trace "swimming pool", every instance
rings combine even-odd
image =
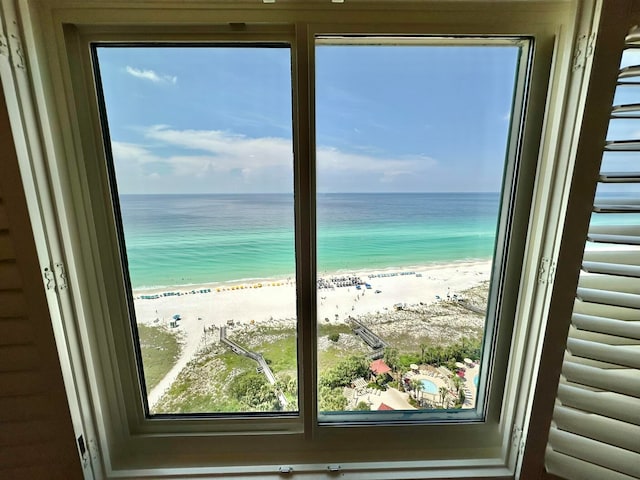
[[[479,378],[480,377],[476,376],[473,381],[475,386],[477,387],[478,386],[478,382]]]
[[[435,383],[429,380],[425,379],[421,380],[422,387],[424,392],[432,394],[438,394],[438,388]]]

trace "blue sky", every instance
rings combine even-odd
[[[316,48],[316,139],[318,192],[450,192],[457,191],[496,192],[500,189],[518,55],[518,47],[324,46]],[[100,47],[98,57],[120,193],[231,193],[292,192],[293,178],[291,79],[290,49],[286,48],[235,48],[225,47],[155,48]]]

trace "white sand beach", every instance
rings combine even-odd
[[[136,316],[139,323],[166,327],[179,333],[184,344],[179,360],[166,376],[149,394],[149,405],[154,405],[202,345],[217,340],[218,331],[215,327],[231,324],[238,325],[269,323],[286,320],[293,322],[296,317],[296,287],[292,280],[273,279],[246,283],[214,284],[171,288],[172,295],[164,296],[168,290],[147,290],[134,292]],[[371,288],[350,286],[346,287],[324,288],[318,290],[318,322],[342,322],[349,316],[383,313],[394,308],[396,304],[430,304],[449,298],[490,279],[490,261],[477,262],[466,262],[402,269],[349,272],[369,284]],[[181,318],[172,328],[172,321],[177,314]],[[326,280],[345,273],[323,276]],[[158,295],[158,298],[141,298]]]
[[[296,318],[296,288],[293,281],[275,279],[243,284],[214,284],[174,288],[170,290],[181,295],[161,296],[156,299],[141,299],[141,295],[161,294],[168,290],[156,290],[134,291],[137,322],[168,326],[174,315],[181,315],[180,330],[191,330],[195,325],[201,334],[204,327],[226,325],[229,320],[239,323],[262,322],[274,319]],[[359,291],[354,287],[337,287],[333,289],[319,289],[318,294],[318,321],[326,319],[343,321],[346,317],[379,312],[398,303],[434,303],[438,297],[445,299],[489,279],[491,265],[489,261],[438,265],[401,270],[383,270],[350,272],[371,285],[370,290],[363,286]],[[189,293],[209,288],[210,293]],[[368,276],[381,274],[390,275],[371,278]]]

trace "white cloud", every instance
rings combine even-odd
[[[126,72],[135,77],[151,81],[154,83],[164,83],[177,84],[177,76],[165,75],[160,75],[152,70],[146,70],[138,69],[128,66],[126,68]]]
[[[206,152],[212,155],[191,157],[201,163],[206,162],[210,168],[221,170],[231,170],[249,168],[262,168],[290,166],[293,158],[291,141],[283,138],[271,137],[250,138],[245,136],[217,130],[175,130],[162,126],[155,126],[146,130],[145,136],[162,144],[180,147],[185,149]],[[180,161],[184,160],[183,156]]]
[[[175,188],[188,186],[190,179],[196,182],[200,181],[212,188],[247,188],[251,191],[270,191],[270,187],[290,185],[292,181],[293,160],[292,143],[290,139],[275,137],[254,138],[217,130],[178,130],[163,126],[153,126],[144,130],[147,145],[136,145],[128,143],[113,142],[112,147],[118,171],[124,168],[131,172],[137,171],[140,175],[148,177],[152,172],[143,173],[153,168],[153,174],[175,179]],[[318,148],[317,155],[318,175],[338,175],[356,184],[373,182],[386,185],[423,175],[438,163],[428,156],[383,157],[342,151],[336,148],[323,146]],[[168,155],[164,152],[177,150],[177,154]]]
[[[111,144],[112,153],[115,160],[121,162],[131,162],[139,164],[143,164],[160,161],[159,159],[148,151],[145,147],[138,145],[129,143],[113,141]]]
[[[153,126],[146,131],[147,138],[188,149],[204,151],[213,154],[213,157],[194,157],[223,169],[250,169],[291,166],[293,158],[291,141],[283,138],[271,137],[252,138],[222,131],[186,130],[173,130],[163,126]],[[434,166],[436,162],[431,158],[423,155],[402,157],[380,157],[359,153],[348,153],[332,147],[320,146],[317,151],[317,162],[319,169],[339,171],[357,170],[392,175],[408,174]]]

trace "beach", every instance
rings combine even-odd
[[[180,315],[179,328],[187,334],[196,329],[200,336],[207,327],[232,324],[259,323],[277,319],[294,319],[296,315],[296,286],[292,279],[265,279],[242,283],[234,283],[194,285],[165,289],[134,291],[134,300],[137,322],[153,325],[170,325],[175,315]],[[371,288],[351,286],[319,289],[317,297],[318,307],[318,321],[342,322],[349,316],[381,313],[399,303],[407,304],[432,303],[458,295],[462,291],[489,280],[491,265],[489,261],[465,262],[401,269],[349,272],[369,284]],[[321,278],[342,277],[345,273],[336,273]],[[159,298],[141,298],[155,295]],[[162,296],[170,291],[172,295]]]
[[[296,315],[296,288],[292,278],[254,280],[250,282],[231,282],[134,291],[134,302],[137,322],[165,328],[175,333],[180,339],[182,347],[179,359],[163,379],[148,395],[149,404],[152,408],[191,359],[206,345],[219,340],[219,327],[224,326],[230,329],[247,329],[261,325],[294,327]],[[359,290],[353,285],[318,289],[318,323],[343,324],[349,317],[364,318],[371,324],[378,324],[378,331],[388,337],[423,330],[429,325],[410,315],[398,316],[404,309],[422,308],[464,299],[460,293],[489,282],[491,262],[487,261],[459,262],[398,269],[327,273],[320,278],[340,285],[340,280],[349,277],[360,278],[363,282]],[[436,317],[430,329],[432,336],[440,341],[453,341],[470,329],[482,329],[484,321],[482,317],[469,312],[448,319],[439,326]],[[397,321],[385,321],[392,312]]]

